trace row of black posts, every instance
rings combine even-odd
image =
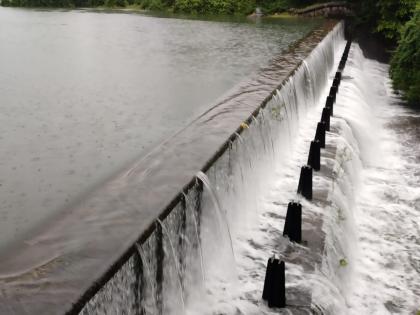
[[[321,148],[325,148],[325,141],[326,131],[330,131],[330,117],[333,116],[333,109],[339,87],[342,77],[342,72],[345,66],[351,46],[351,41],[348,41],[341,59],[331,87],[329,95],[327,98],[325,107],[323,108],[320,122],[318,122],[314,139],[310,144],[310,148],[307,165],[302,166],[300,176],[297,192],[308,200],[312,200],[312,181],[313,171],[319,171],[321,168]],[[262,298],[267,301],[270,308],[275,307],[282,308],[286,307],[285,270],[285,262],[273,257],[268,260],[267,265],[263,291]],[[283,234],[289,238],[291,242],[302,243],[302,205],[298,202],[291,201],[288,205]]]

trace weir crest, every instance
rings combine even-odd
[[[320,247],[322,242],[305,244],[309,227],[315,239],[323,239],[317,232],[323,221],[316,217],[308,217],[303,209],[303,245],[291,243],[282,236],[282,225],[290,199],[301,201],[304,210],[308,203],[296,194],[298,171],[307,158],[308,144],[303,150],[304,162],[290,158],[301,148],[295,144],[304,134],[309,142],[315,131],[314,114],[319,119],[323,102],[344,42],[344,24],[326,20],[323,26],[313,31],[249,80],[243,82],[190,124],[162,144],[141,160],[131,165],[120,174],[89,194],[88,198],[71,205],[64,213],[33,233],[30,243],[24,242],[2,257],[1,271],[4,294],[0,298],[0,313],[26,314],[29,309],[34,314],[206,314],[255,312],[260,314],[271,313],[261,299],[265,263],[274,253],[281,258],[288,257],[286,272],[288,308],[309,309],[311,301],[311,286],[303,279],[321,260],[313,254],[313,245]],[[207,188],[197,176],[200,170],[207,183]]]
[[[260,295],[264,278],[266,260],[274,253],[283,256],[289,242],[275,237],[283,226],[274,219],[280,215],[272,211],[261,211],[262,203],[260,196],[265,196],[280,173],[288,183],[293,182],[298,177],[298,169],[294,174],[286,173],[289,156],[296,149],[294,142],[300,131],[308,122],[308,112],[316,112],[322,99],[326,97],[334,64],[340,56],[344,41],[342,22],[328,34],[264,105],[257,110],[231,137],[226,147],[208,167],[198,175],[195,184],[182,191],[179,200],[165,218],[156,222],[155,229],[142,244],[138,244],[139,252],[134,254],[99,292],[84,307],[81,314],[111,313],[124,310],[128,314],[195,314],[234,313],[243,308],[261,307],[261,313],[269,313],[268,308],[262,304]],[[310,299],[293,295],[288,299],[293,307],[310,308]],[[289,276],[291,293],[301,290],[303,274]],[[303,250],[298,255],[306,256]],[[299,198],[296,194],[287,196]],[[308,259],[312,254],[306,253]],[[304,302],[309,304],[297,305]]]

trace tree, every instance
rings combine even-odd
[[[398,43],[398,46],[391,61],[391,75],[395,87],[404,91],[405,92],[405,96],[410,103],[420,106],[420,3],[416,9],[415,13],[412,18],[402,27],[400,31],[401,37]]]
[[[415,9],[417,0],[383,0],[377,1],[367,0],[359,0],[351,2],[355,6],[356,16],[356,23],[370,27],[373,31],[382,34],[385,38],[390,39],[396,42],[399,37],[401,28],[412,16]]]

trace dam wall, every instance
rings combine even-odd
[[[169,314],[235,312],[242,309],[269,312],[265,305],[260,303],[266,259],[274,253],[283,253],[290,244],[283,242],[272,245],[278,235],[271,225],[280,214],[261,211],[262,203],[259,197],[269,190],[274,177],[281,173],[294,149],[294,143],[301,129],[307,125],[309,114],[319,109],[318,103],[327,95],[328,84],[337,56],[337,51],[342,48],[344,27],[342,23],[326,21],[322,27],[312,32],[251,79],[244,82],[219,100],[212,108],[198,117],[188,126],[163,143],[142,160],[74,206],[65,216],[57,219],[34,236],[34,241],[15,248],[2,262],[2,274],[8,274],[0,302],[0,312],[18,314],[41,313],[56,314]],[[310,298],[301,297],[302,274],[296,273],[291,282],[289,301],[297,301],[290,306],[297,311],[310,308]],[[284,182],[295,189],[292,176],[284,172]],[[306,226],[317,235],[316,227],[322,223],[315,222]]]
[[[157,220],[151,234],[142,242],[136,242],[136,251],[122,267],[82,310],[81,314],[107,313],[111,310],[127,309],[142,314],[233,313],[241,306],[248,311],[260,303],[265,261],[272,253],[268,251],[249,259],[252,251],[245,247],[250,246],[257,250],[259,246],[246,239],[255,234],[261,233],[255,223],[260,220],[260,196],[269,189],[275,170],[289,158],[287,149],[291,148],[307,112],[316,107],[324,95],[329,76],[336,59],[335,51],[341,48],[343,37],[343,27],[340,23],[319,44],[278,88],[249,118],[242,122],[229,139],[198,173],[193,182],[185,188],[168,211],[168,215]],[[288,263],[302,267],[304,274],[314,272],[314,266],[321,264],[324,241],[321,216],[309,218],[305,217],[304,234],[307,250],[296,250],[296,246],[286,241],[274,250],[284,258],[288,258]],[[287,293],[289,308],[296,314],[311,312],[311,290],[298,284],[298,279],[289,276],[290,284]],[[325,203],[326,193],[323,189],[314,191],[320,203]],[[322,174],[331,177],[332,170],[327,168]],[[253,288],[243,291],[240,282]],[[264,313],[265,305],[259,305],[260,311]],[[247,295],[248,302],[240,302]],[[327,151],[334,155],[334,148]],[[115,296],[119,296],[121,300],[115,301]]]

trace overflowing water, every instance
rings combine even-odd
[[[324,263],[317,276],[320,281],[316,288],[314,301],[325,313],[334,314],[416,314],[420,309],[420,181],[419,164],[420,160],[419,139],[420,113],[405,107],[401,100],[392,89],[388,73],[388,66],[365,58],[358,45],[353,45],[346,68],[343,73],[344,79],[339,91],[332,127],[335,130],[327,140],[335,142],[338,148],[337,160],[341,161],[336,173],[338,188],[329,195],[336,203],[335,211],[329,213],[325,226],[327,234]]]
[[[307,155],[337,63],[344,46],[342,26],[338,25],[320,44],[258,114],[233,137],[226,150],[206,173],[198,172],[195,186],[185,192],[179,204],[163,221],[158,220],[154,231],[145,243],[137,245],[138,251],[84,309],[83,314],[112,314],[117,313],[140,314],[274,314],[285,313],[354,314],[415,314],[420,308],[420,224],[418,218],[420,209],[419,137],[420,114],[404,107],[391,88],[387,66],[365,58],[357,44],[353,44],[338,95],[321,160],[321,171],[314,174],[314,200],[308,201],[296,194],[300,166],[306,164]],[[286,261],[287,310],[269,309],[261,297],[267,259],[274,254]],[[303,245],[291,243],[282,234],[287,205],[290,200],[299,200],[303,208]]]
[[[133,254],[97,294],[86,305],[80,314],[210,314],[277,314],[281,313],[360,314],[416,314],[420,309],[420,174],[418,166],[420,162],[420,113],[406,108],[392,89],[388,74],[388,66],[365,58],[357,44],[353,44],[343,77],[321,160],[321,171],[314,173],[314,200],[308,201],[296,193],[300,167],[306,163],[309,149],[335,69],[344,46],[343,25],[339,24],[302,63],[274,94],[271,99],[233,134],[216,161],[208,168],[197,173],[195,184],[180,193],[177,203],[168,215],[157,218],[152,232],[144,242],[135,244]],[[267,259],[274,255],[286,261],[287,310],[269,309],[261,297]],[[7,299],[7,290],[33,287],[32,278],[60,285],[61,278],[48,278],[49,272],[62,257],[58,257],[29,272],[0,278],[5,287],[0,296]],[[287,205],[292,199],[301,202],[303,209],[303,245],[292,243],[282,235]],[[32,243],[50,241],[42,238]]]
[[[153,234],[142,244],[136,244],[137,251],[83,309],[82,314],[266,314],[310,312],[325,314],[413,314],[419,309],[420,283],[420,225],[418,221],[420,198],[420,174],[416,168],[419,162],[418,146],[420,114],[403,107],[399,98],[391,89],[387,66],[365,58],[357,44],[353,45],[340,87],[331,124],[331,131],[327,133],[327,148],[323,150],[321,171],[314,175],[315,200],[309,202],[296,194],[300,166],[305,164],[309,148],[339,56],[344,46],[341,23],[320,44],[275,94],[265,107],[235,134],[225,151],[206,173],[198,172],[195,186],[184,192],[179,203],[164,220],[157,219]],[[288,308],[282,311],[269,309],[261,299],[266,260],[274,254],[286,260],[286,282]],[[287,203],[291,200],[299,200],[303,207],[304,246],[292,243],[282,235]],[[316,235],[318,250],[314,252],[309,235]],[[318,234],[304,233],[318,230]]]
[[[340,23],[318,46],[249,123],[244,123],[240,132],[233,136],[225,151],[206,173],[198,172],[196,185],[184,193],[181,201],[165,220],[156,222],[156,228],[146,242],[138,246],[139,254],[132,259],[143,271],[139,276],[129,261],[110,282],[119,277],[136,278],[128,290],[135,290],[139,296],[137,302],[125,303],[126,299],[119,301],[109,298],[112,288],[108,285],[101,290],[83,310],[83,314],[97,313],[97,307],[101,304],[101,313],[111,314],[123,310],[128,314],[135,314],[139,308],[146,314],[277,314],[278,310],[270,310],[261,300],[266,260],[274,254],[282,256],[286,246],[292,246],[298,253],[305,250],[303,246],[292,244],[281,235],[288,200],[300,198],[296,193],[300,165],[305,164],[310,141],[313,137],[317,120],[320,116],[335,64],[343,48],[343,27]],[[310,291],[311,284],[301,266],[290,263],[287,270],[288,289],[298,291]]]

